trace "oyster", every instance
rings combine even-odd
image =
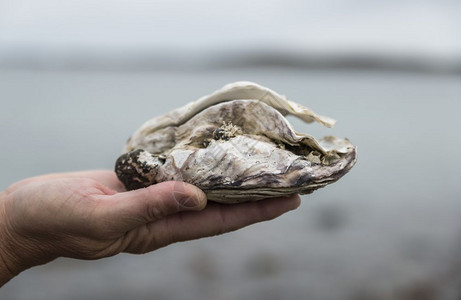
[[[284,116],[290,114],[310,123],[315,121],[330,128],[336,123],[333,119],[316,114],[308,108],[288,100],[283,96],[267,88],[251,82],[235,82],[182,107],[148,121],[138,129],[126,143],[123,153],[116,162],[115,169],[117,176],[129,190],[148,186],[160,182],[171,180],[188,182],[202,189],[210,200],[223,203],[235,203],[298,193],[305,194],[336,181],[352,168],[356,160],[356,148],[348,140],[329,136],[317,141],[313,136],[296,132]]]

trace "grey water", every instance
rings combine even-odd
[[[259,224],[222,236],[175,244],[146,255],[121,255],[97,261],[62,259],[24,272],[0,289],[0,299],[360,299],[459,299],[461,295],[461,146],[461,77],[447,74],[338,70],[314,70],[262,67],[189,71],[112,72],[49,70],[0,70],[0,190],[20,179],[46,173],[90,169],[111,169],[129,135],[146,120],[194,100],[232,81],[249,80],[265,85],[318,112],[339,120],[333,130],[289,118],[296,130],[317,136],[332,135],[349,138],[358,148],[358,164],[337,183],[303,197],[302,207],[275,220]]]

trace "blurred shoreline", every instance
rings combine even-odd
[[[208,52],[179,52],[175,50],[150,51],[146,50],[129,52],[115,51],[108,53],[104,51],[90,51],[86,50],[62,51],[51,53],[38,51],[34,52],[24,48],[4,50],[0,55],[0,69],[9,70],[32,70],[105,71],[128,72],[171,71],[205,71],[209,70],[275,67],[310,70],[355,70],[393,72],[446,74],[461,75],[461,55],[457,56],[453,55],[442,58],[441,57],[395,53],[352,52],[330,53],[312,52],[294,53],[289,51],[256,49],[252,50]]]

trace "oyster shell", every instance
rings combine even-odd
[[[352,168],[356,160],[356,148],[348,140],[329,136],[317,141],[313,136],[296,132],[284,116],[290,114],[310,123],[315,121],[330,128],[336,123],[333,119],[316,114],[308,108],[288,100],[283,96],[267,88],[251,82],[237,82],[227,85],[212,93],[162,116],[151,119],[139,128],[126,143],[122,155],[118,158],[115,168],[116,174],[128,189],[135,189],[170,180],[188,182],[202,189],[210,200],[223,203],[233,203],[259,200],[265,198],[287,195],[295,193],[306,194],[337,180]]]

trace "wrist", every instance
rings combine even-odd
[[[3,243],[0,243],[1,244],[0,249],[0,287],[4,285],[6,283],[11,279],[16,276],[19,272],[16,272],[11,269],[10,264],[8,261],[8,256],[4,250]],[[2,235],[1,239],[3,240],[4,236]]]
[[[23,271],[33,266],[34,266],[45,262],[35,262],[33,255],[33,246],[30,241],[14,232],[9,223],[8,217],[9,215],[6,208],[9,200],[7,194],[4,192],[0,192],[0,287]]]
[[[17,272],[13,270],[10,262],[10,259],[7,248],[8,241],[10,238],[8,233],[6,229],[6,216],[4,203],[6,199],[5,192],[0,192],[0,287],[6,283],[21,271]]]

